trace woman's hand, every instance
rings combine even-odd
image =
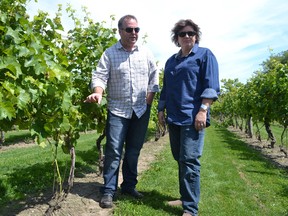
[[[159,111],[161,112],[158,112],[158,121],[160,125],[162,128],[166,128],[166,126],[165,115],[163,111]]]
[[[201,130],[205,128],[206,128],[207,112],[208,111],[203,110],[199,110],[199,111],[195,118],[195,126],[196,130],[200,131]]]

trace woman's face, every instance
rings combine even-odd
[[[192,27],[190,26],[185,26],[180,32],[179,30],[178,37],[178,42],[183,50],[184,49],[190,48],[191,49],[194,45],[196,41],[196,33]]]

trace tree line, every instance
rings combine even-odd
[[[69,179],[69,188],[73,185],[75,161],[75,147],[81,132],[88,130],[96,130],[101,136],[104,132],[106,113],[106,101],[104,97],[101,105],[83,103],[84,100],[90,92],[91,71],[95,68],[103,51],[117,41],[116,36],[117,29],[104,27],[105,22],[95,22],[90,18],[86,8],[82,8],[84,15],[82,19],[77,18],[74,10],[69,4],[65,10],[74,23],[74,28],[68,31],[64,30],[62,23],[62,8],[61,4],[53,19],[47,12],[41,11],[33,17],[29,17],[26,10],[27,6],[27,0],[1,0],[0,5],[1,9],[0,15],[0,125],[1,135],[16,126],[20,129],[29,129],[36,143],[41,146],[51,145],[53,147],[55,162],[57,162],[57,152],[59,148],[71,155],[71,167]],[[60,174],[57,179],[60,187],[63,183]],[[112,15],[110,21],[115,21]]]
[[[255,136],[261,141],[260,129],[260,125],[263,124],[267,133],[271,148],[273,148],[276,142],[276,138],[271,129],[271,124],[277,124],[283,128],[281,139],[278,143],[282,151],[287,155],[287,137],[288,115],[288,51],[284,51],[277,54],[271,54],[270,57],[261,64],[261,69],[255,72],[252,77],[248,80],[246,84],[241,83],[238,79],[225,79],[221,80],[223,84],[221,91],[221,95],[218,101],[213,106],[213,116],[217,118],[222,124],[239,128],[245,131],[249,137]],[[253,131],[253,124],[256,128],[256,132]]]

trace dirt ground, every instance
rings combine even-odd
[[[42,216],[44,215],[55,216],[108,216],[113,215],[113,209],[103,209],[99,207],[100,193],[99,189],[103,182],[102,176],[98,176],[97,173],[92,173],[80,178],[74,178],[74,184],[70,192],[65,199],[65,200],[60,203],[51,214],[44,214],[48,209],[55,206],[55,201],[51,198],[51,194],[42,194],[36,198],[34,197],[29,199],[24,203],[20,203],[21,207],[21,210],[17,210],[13,209],[19,204],[11,203],[4,212],[3,216],[12,216],[16,215],[21,216]],[[145,143],[140,154],[138,166],[139,178],[141,178],[141,173],[149,168],[149,166],[155,159],[165,145],[168,145],[168,134],[156,141],[150,141]],[[12,148],[19,148],[23,146],[27,147],[27,143],[26,145],[17,144],[9,147],[2,147],[1,152]],[[119,185],[122,181],[122,176],[120,173],[119,178]]]
[[[70,192],[67,196],[65,200],[61,202],[59,206],[51,213],[45,215],[57,216],[108,216],[113,215],[113,209],[103,209],[99,207],[100,194],[99,189],[103,182],[102,176],[99,176],[95,173],[79,178],[75,178],[74,185]],[[54,206],[53,201],[49,196],[42,194],[42,196],[37,198],[34,197],[21,204],[22,210],[13,211],[13,207],[7,207],[7,213],[3,214],[3,216],[17,215],[20,216],[43,216],[49,207]],[[254,148],[258,150],[266,157],[274,161],[277,165],[288,168],[288,158],[283,154],[285,153],[279,151],[279,147],[274,149],[267,148],[267,142],[260,142],[254,139],[247,138],[245,134],[241,131],[233,128],[229,128],[230,131],[238,135],[241,139]],[[164,137],[160,138],[157,142],[155,141],[146,142],[140,154],[138,172],[139,170],[139,178],[141,178],[141,173],[150,167],[149,166],[154,160],[163,148],[163,147],[169,143],[167,133]],[[122,183],[121,174],[119,176],[119,183]],[[0,149],[4,151],[8,149]]]
[[[280,167],[287,168],[288,170],[288,157],[286,157],[285,153],[281,151],[280,152],[280,147],[278,145],[273,148],[269,148],[270,142],[263,140],[261,142],[255,138],[250,138],[242,131],[241,130],[230,127],[228,129],[239,137],[240,137],[242,141],[243,141],[253,148],[259,151],[262,155],[270,160],[278,166]],[[288,149],[286,145],[286,153]]]

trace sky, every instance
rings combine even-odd
[[[142,36],[147,35],[146,44],[151,50],[159,64],[159,69],[164,68],[165,63],[168,58],[179,50],[171,40],[171,30],[176,22],[182,19],[191,19],[199,26],[202,33],[200,42],[200,46],[209,48],[215,55],[218,61],[219,67],[219,79],[236,79],[245,84],[253,75],[255,71],[261,70],[261,64],[272,55],[288,50],[288,5],[287,0],[194,0],[183,0],[179,1],[155,0],[132,1],[122,0],[40,0],[36,3],[32,0],[27,6],[27,12],[32,16],[36,14],[38,10],[48,12],[51,17],[54,17],[58,7],[57,4],[62,4],[64,12],[68,2],[76,12],[76,16],[80,19],[83,17],[82,6],[86,6],[91,18],[96,22],[105,21],[108,28],[117,28],[117,22],[123,15],[130,14],[137,16],[140,29],[138,43],[143,44]],[[73,28],[73,24],[70,18],[66,17],[62,22],[66,31]],[[111,15],[115,16],[115,21],[110,20]]]

